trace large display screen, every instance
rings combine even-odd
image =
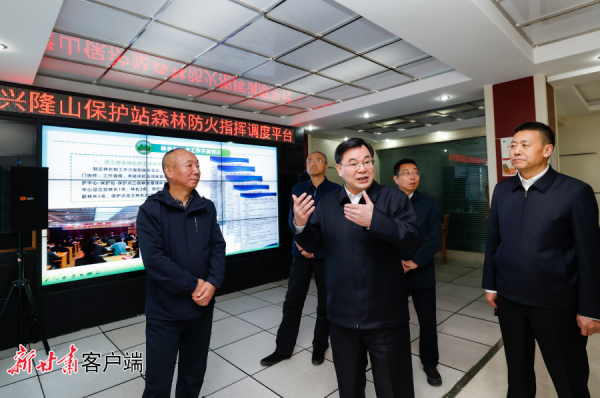
[[[166,179],[162,169],[162,157],[173,148],[185,148],[196,155],[200,164],[201,178],[197,188],[198,193],[214,202],[218,215],[218,221],[227,244],[225,252],[229,255],[279,247],[277,192],[277,150],[273,147],[145,135],[44,126],[42,132],[42,165],[49,168],[49,229],[43,233],[43,244],[49,246],[59,259],[50,253],[43,257],[42,286],[139,270],[143,269],[143,252],[139,251],[135,224],[139,207],[151,195],[163,189]],[[90,245],[94,245],[94,253],[85,254],[84,246],[91,253]],[[126,246],[115,245],[122,237]]]

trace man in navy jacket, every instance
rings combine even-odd
[[[400,258],[400,249],[416,249],[420,242],[416,217],[407,195],[395,188],[380,185],[374,181],[374,152],[370,144],[359,138],[351,138],[338,146],[335,152],[336,167],[345,184],[344,188],[335,191],[323,198],[316,209],[310,195],[294,196],[294,221],[297,243],[307,251],[314,252],[324,249],[326,266],[325,273],[328,318],[330,322],[330,334],[340,398],[364,397],[366,381],[367,351],[370,356],[376,392],[378,398],[414,398],[406,280]],[[308,220],[314,210],[314,216]]]
[[[516,128],[510,151],[511,161],[518,171],[518,175],[499,183],[494,190],[488,226],[483,282],[487,301],[492,307],[497,308],[508,366],[509,397],[536,397],[536,385],[534,368],[536,340],[539,346],[559,397],[590,398],[588,387],[589,367],[586,348],[588,336],[600,332],[600,290],[597,285],[600,278],[600,235],[598,206],[592,188],[586,183],[556,172],[547,162],[555,145],[555,135],[548,126],[537,122],[528,122]]]
[[[217,221],[217,213],[213,202],[200,196],[195,189],[200,179],[199,163],[195,155],[183,149],[176,149],[167,153],[163,159],[163,169],[168,181],[163,190],[149,197],[139,210],[137,221],[137,228],[144,265],[147,272],[146,297],[146,370],[144,398],[169,396],[178,352],[179,355],[176,397],[198,397],[203,383],[211,333],[215,291],[223,283],[225,268],[225,242]]]
[[[419,229],[423,238],[423,244],[416,250],[402,250],[401,255],[403,267],[407,277],[408,287],[412,293],[414,307],[418,317],[420,327],[419,342],[419,354],[428,383],[433,386],[438,386],[442,384],[442,378],[436,368],[439,360],[439,355],[437,334],[435,277],[434,256],[441,246],[442,240],[441,212],[435,198],[417,191],[420,180],[420,174],[416,162],[411,159],[403,159],[394,164],[394,179],[400,190],[407,194],[416,214]]]

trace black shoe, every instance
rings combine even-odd
[[[321,365],[324,361],[324,352],[314,351],[312,354],[312,364],[315,365]]]
[[[442,384],[442,380],[441,376],[437,370],[436,367],[424,367],[424,371],[426,374],[428,383],[432,386],[441,386]]]
[[[259,363],[263,366],[271,366],[283,360],[289,359],[291,357],[289,356],[285,356],[276,352],[274,352],[274,353],[264,358]]]

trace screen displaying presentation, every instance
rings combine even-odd
[[[49,168],[49,229],[43,233],[43,244],[47,246],[48,254],[43,256],[42,286],[139,270],[143,269],[143,254],[137,241],[136,220],[139,208],[149,196],[163,189],[166,181],[162,168],[162,159],[167,152],[175,148],[184,148],[195,154],[200,164],[201,178],[196,190],[202,196],[213,201],[217,210],[218,222],[226,242],[226,254],[230,255],[279,247],[277,191],[277,149],[273,147],[91,130],[44,126],[42,132],[42,165]]]

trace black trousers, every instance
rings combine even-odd
[[[294,257],[290,272],[288,284],[288,289],[283,307],[283,318],[277,333],[276,344],[277,345],[276,352],[285,356],[289,356],[292,354],[298,334],[303,307],[309,287],[313,271],[315,275],[315,279],[318,291],[318,295],[317,318],[314,333],[313,346],[314,351],[325,352],[329,346],[328,340],[329,336],[329,322],[327,318],[326,303],[325,280],[324,271],[325,267],[325,263],[324,259],[311,259]]]
[[[410,345],[410,334],[408,324],[392,327],[366,330],[352,329],[347,329],[330,322],[331,341],[340,398],[365,398],[367,351],[370,357],[377,398],[413,398],[414,394],[411,350]]]
[[[589,398],[590,394],[588,389],[589,367],[586,348],[587,342],[587,336],[582,336],[576,320],[576,311],[553,310],[528,306],[513,302],[499,295],[497,301],[499,321],[503,338],[508,368],[508,398],[536,398],[536,379],[534,370],[535,352],[535,341],[537,340],[546,366],[560,398]]]
[[[214,302],[207,306],[207,310],[201,317],[178,321],[165,321],[153,319],[146,319],[146,364],[145,387],[143,398],[169,398],[170,394],[178,352],[179,354],[178,371],[176,391],[176,398],[198,398],[204,379],[212,327],[212,321],[214,306]]]
[[[420,326],[419,353],[421,361],[424,367],[437,367],[439,359],[436,312],[436,288],[416,289],[411,289],[412,292],[413,302]]]

